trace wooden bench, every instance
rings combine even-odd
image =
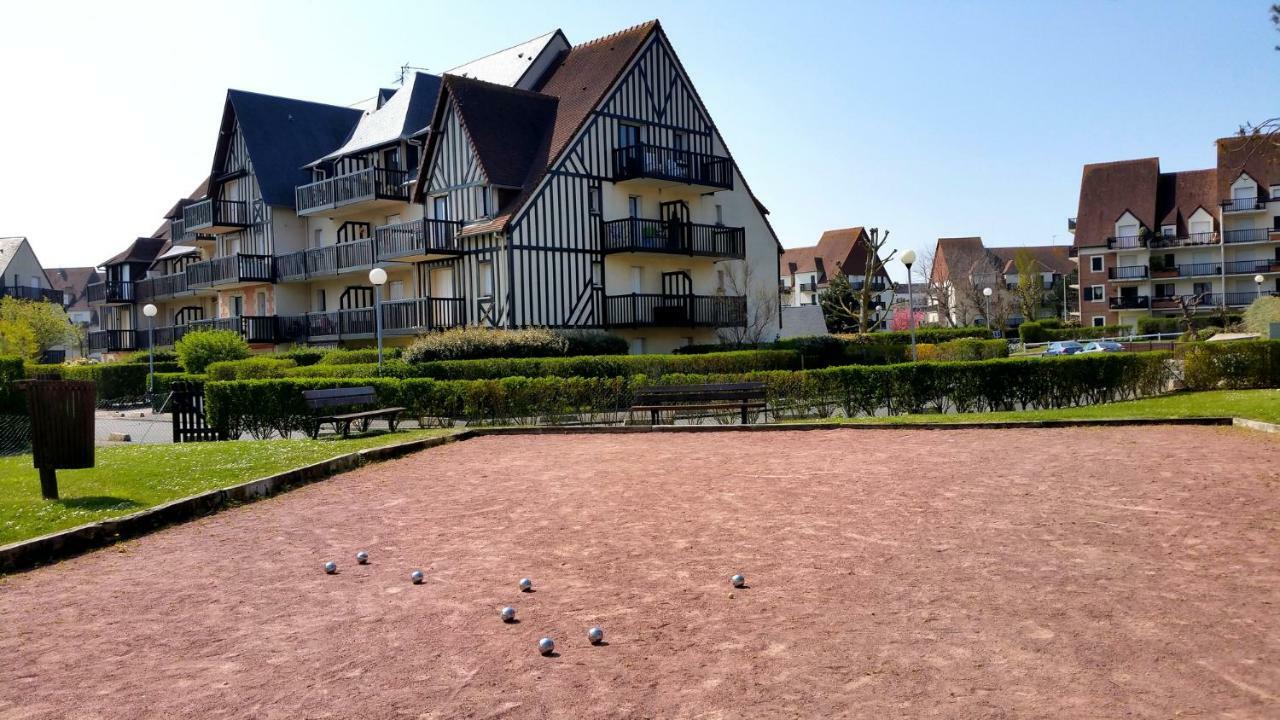
[[[303,391],[303,396],[308,408],[313,414],[307,424],[307,432],[313,439],[317,437],[322,426],[326,423],[332,423],[335,433],[341,431],[342,437],[347,437],[353,423],[358,423],[360,432],[367,431],[372,420],[376,418],[386,418],[390,431],[395,431],[404,408],[400,407],[379,408],[335,414],[325,414],[316,412],[328,408],[346,408],[351,409],[371,407],[377,405],[375,389],[370,386],[353,387]]]
[[[652,424],[658,424],[661,411],[671,410],[740,410],[743,425],[749,423],[749,412],[756,410],[767,412],[765,384],[760,382],[658,386],[644,388],[636,392],[634,405],[629,409],[633,412],[650,412]]]

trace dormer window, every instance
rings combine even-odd
[[[1162,225],[1161,230],[1161,235],[1167,238],[1171,237],[1175,237],[1176,233],[1176,225]]]

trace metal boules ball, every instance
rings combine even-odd
[[[736,574],[731,577],[731,582],[733,586],[737,588],[741,588],[745,587],[746,581],[744,576],[740,574]]]
[[[509,606],[501,608],[500,615],[503,622],[509,623],[515,621],[516,612],[515,608]]]
[[[415,570],[410,573],[410,578],[413,584],[421,584],[424,579],[424,573],[420,570]]]
[[[362,565],[367,564],[369,560],[369,556],[368,552],[364,551],[358,551],[355,556],[358,563]]]
[[[538,646],[539,652],[544,656],[549,655],[554,652],[555,644],[553,640],[548,637],[544,637],[539,641]]]
[[[518,582],[519,588],[522,592],[530,592],[532,589],[532,581],[528,578],[523,578]]]
[[[337,571],[337,567],[336,563],[332,561],[329,561],[324,564],[324,571],[328,574],[335,574]]]
[[[591,627],[587,632],[587,636],[591,644],[597,645],[603,642],[604,636],[603,630],[599,627]]]

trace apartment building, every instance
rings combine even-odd
[[[1280,149],[1268,142],[1235,137],[1216,140],[1217,165],[1210,169],[1162,173],[1158,157],[1087,165],[1083,169],[1078,214],[1067,223],[1076,238],[1072,250],[1080,271],[1080,314],[1082,323],[1092,325],[1119,324],[1135,326],[1139,317],[1150,315],[1182,315],[1185,309],[1199,313],[1239,312],[1262,294],[1280,295]]]
[[[846,274],[855,291],[860,291],[864,282],[868,259],[868,234],[862,226],[824,231],[816,245],[785,249],[780,264],[779,291],[783,305],[794,307],[818,304],[820,293],[828,287],[831,279],[838,273]],[[893,300],[893,283],[883,271],[871,281],[876,303],[887,309]]]
[[[1064,308],[1072,308],[1069,281],[1075,270],[1068,246],[1038,245],[987,247],[980,236],[938,238],[927,284],[922,281],[914,290],[925,299],[923,307],[926,322],[958,326],[985,323],[988,304],[983,291],[991,289],[994,301],[1008,304],[1008,326],[1015,327],[1028,320],[1063,317]],[[1035,318],[1025,318],[1013,295],[1022,278],[1019,263],[1020,258],[1026,258],[1040,285],[1041,298]]]
[[[388,343],[401,343],[422,332],[466,324],[502,327],[606,328],[626,335],[639,352],[667,350],[692,342],[711,342],[723,328],[744,328],[751,313],[778,301],[772,287],[779,251],[776,238],[657,21],[573,47],[559,30],[460,66],[442,76],[411,72],[399,88],[381,90],[368,111],[230,90],[208,182],[174,206],[168,227],[109,261],[97,305],[107,309],[93,347],[104,353],[145,345],[138,309],[148,302],[158,306],[156,345],[170,344],[184,332],[209,326],[240,331],[252,345],[371,343],[378,318]],[[388,273],[377,311],[368,273],[376,265]],[[137,286],[108,297],[112,282]],[[777,333],[776,319],[762,333]]]
[[[14,237],[0,237],[0,297],[8,296],[23,299],[63,303],[63,294],[52,287],[44,270],[26,237]]]

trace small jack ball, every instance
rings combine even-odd
[[[599,644],[603,641],[604,636],[603,631],[600,627],[593,627],[588,630],[587,635],[590,643],[594,645]]]
[[[416,585],[422,583],[424,579],[424,573],[420,570],[413,570],[410,576],[411,581]]]
[[[508,606],[501,609],[500,614],[502,621],[509,623],[515,620],[516,612],[515,608]]]
[[[337,566],[335,562],[329,561],[324,564],[324,571],[328,574],[335,574],[337,570]]]
[[[554,651],[555,645],[553,640],[548,637],[543,637],[538,644],[539,652],[544,656],[549,655]]]
[[[746,581],[744,576],[740,574],[736,574],[732,576],[731,581],[732,585],[737,588],[741,588],[745,586]]]
[[[369,559],[369,554],[365,551],[358,551],[355,556],[358,563],[362,565],[367,564]]]
[[[532,581],[528,578],[523,578],[518,582],[519,588],[522,592],[530,592],[532,589]]]

